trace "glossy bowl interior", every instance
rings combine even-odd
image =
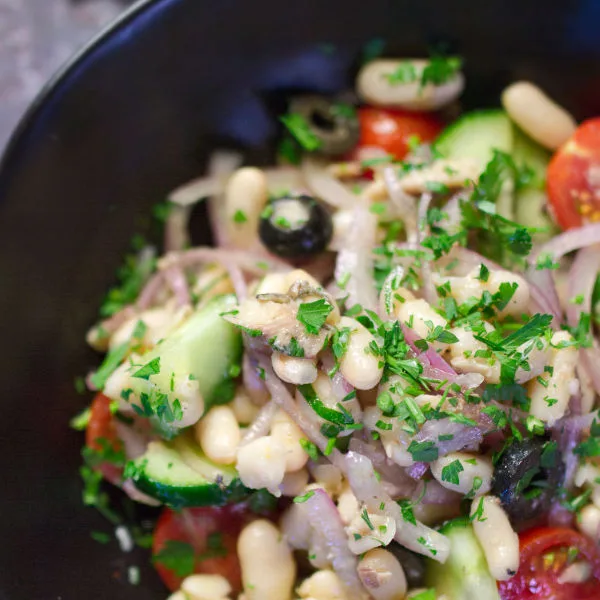
[[[271,108],[281,90],[300,89],[328,92],[347,87],[364,43],[378,37],[387,41],[386,54],[411,57],[424,54],[429,44],[444,41],[465,56],[468,87],[463,99],[465,108],[496,106],[502,85],[517,78],[531,78],[580,118],[600,113],[600,41],[597,35],[600,13],[598,2],[489,1],[477,3],[395,0],[341,0],[289,2],[270,0],[157,0],[139,3],[78,56],[47,87],[17,128],[0,167],[0,307],[2,406],[0,424],[2,488],[0,494],[0,597],[11,600],[68,598],[112,599],[163,598],[167,596],[143,553],[121,554],[115,541],[103,546],[91,540],[90,530],[110,530],[98,514],[81,506],[81,484],[77,473],[81,435],[67,429],[67,421],[88,399],[77,395],[72,380],[99,361],[84,345],[84,334],[134,232],[144,229],[148,209],[173,187],[200,173],[212,147],[244,147],[250,161],[267,162],[277,129]],[[128,585],[126,574],[129,565],[140,565],[143,577],[138,587]],[[207,236],[205,225],[197,233]]]

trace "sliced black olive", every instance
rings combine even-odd
[[[533,438],[513,442],[505,449],[495,467],[492,485],[492,493],[498,497],[507,513],[513,522],[524,522],[540,516],[549,510],[552,499],[564,478],[565,466],[553,443],[541,438]]]
[[[272,200],[263,212],[259,226],[260,239],[269,250],[278,256],[292,258],[310,257],[324,251],[332,237],[333,227],[331,216],[321,203],[310,196],[287,196]]]
[[[419,588],[424,586],[426,565],[425,567],[425,558],[405,548],[396,542],[393,542],[385,548],[390,551],[398,560],[401,564],[403,568],[409,588]]]
[[[356,111],[353,106],[344,103],[336,102],[320,96],[303,96],[292,101],[290,108],[290,113],[296,113],[302,116],[308,125],[311,131],[321,142],[318,152],[325,155],[333,156],[343,154],[351,150],[357,145],[360,135],[360,128]]]

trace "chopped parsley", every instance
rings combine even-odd
[[[434,442],[430,441],[418,442],[413,440],[408,447],[408,451],[412,456],[413,460],[417,462],[431,462],[437,459],[440,452]]]
[[[91,409],[88,407],[80,413],[72,418],[69,423],[71,428],[78,431],[82,431],[85,430],[89,422],[91,415]]]
[[[159,552],[155,554],[152,560],[153,564],[158,564],[171,571],[179,577],[185,577],[193,573],[196,560],[194,549],[190,544],[177,540],[167,540]]]
[[[248,220],[246,213],[244,211],[237,209],[233,217],[233,222],[237,224],[242,224],[247,222]]]
[[[325,323],[329,314],[333,311],[334,307],[322,297],[321,299],[311,302],[303,303],[298,306],[297,320],[305,326],[307,333],[317,335]]]
[[[149,380],[150,376],[155,375],[160,373],[160,357],[157,357],[142,367],[132,374],[132,377],[147,380]]]
[[[441,54],[433,53],[430,58],[428,63],[421,75],[421,86],[423,87],[429,83],[437,86],[446,83],[455,77],[462,67],[463,61],[461,57],[457,56],[445,56]]]
[[[365,507],[361,513],[361,517],[362,519],[366,524],[368,528],[372,531],[375,529],[368,513],[367,509]]]
[[[302,437],[299,441],[300,445],[303,449],[313,461],[317,461],[319,457],[319,452],[317,446],[312,442]]]
[[[108,378],[117,368],[125,358],[129,350],[129,342],[125,342],[111,349],[105,357],[97,371],[90,376],[90,381],[95,388],[99,390],[102,390]]]
[[[318,397],[312,385],[308,384],[302,384],[297,387],[309,406],[323,419],[329,422],[344,428],[348,425],[354,423],[354,420],[351,414],[347,410],[340,411],[330,408],[323,403]],[[338,407],[343,408],[339,403]]]
[[[294,503],[303,503],[310,499],[315,494],[314,490],[311,490],[305,494],[301,496],[297,496],[293,499]]]
[[[443,482],[444,481],[458,486],[460,482],[459,478],[459,474],[464,471],[464,468],[458,458],[449,464],[443,467],[441,477]]]
[[[310,125],[304,117],[297,113],[289,113],[279,118],[291,134],[304,150],[311,152],[321,148],[322,142],[312,129]]]
[[[414,514],[413,508],[413,504],[408,500],[399,500],[398,503],[400,507],[403,520],[414,525],[418,524],[417,523],[416,518]]]

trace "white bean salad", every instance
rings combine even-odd
[[[460,57],[435,55],[427,59],[373,59],[359,68],[354,92],[333,97],[311,94],[289,98],[289,111],[280,117],[281,138],[275,167],[246,166],[243,155],[219,150],[211,159],[206,176],[176,189],[155,211],[164,224],[163,253],[139,238],[101,308],[101,320],[88,332],[87,343],[107,356],[81,383],[97,393],[89,408],[73,419],[73,427],[86,431],[83,499],[110,519],[123,549],[151,540],[115,511],[99,484],[104,478],[137,502],[162,508],[152,535],[152,562],[175,600],[514,600],[600,597],[600,420],[596,412],[600,385],[600,347],[596,336],[600,315],[600,117],[580,123],[530,81],[515,82],[499,94],[501,107],[461,113],[459,99],[466,84]],[[216,246],[195,246],[192,212],[208,209]],[[129,582],[138,584],[141,572],[132,566]]]

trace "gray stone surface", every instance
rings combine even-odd
[[[51,75],[77,50],[123,10],[124,5],[116,0],[0,0],[0,151],[2,150],[12,130],[25,109]]]

